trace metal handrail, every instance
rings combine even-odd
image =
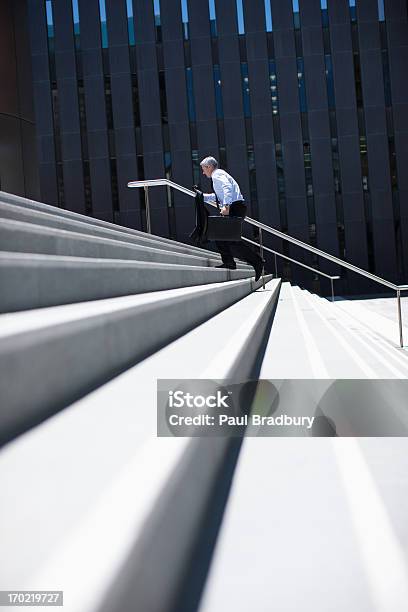
[[[296,260],[291,258],[268,247],[262,246],[263,250],[266,250],[272,253],[276,256],[278,256],[284,259],[292,262],[300,266],[323,276],[331,280],[331,291],[332,301],[334,301],[334,292],[333,281],[342,278],[339,276],[332,276],[314,268]],[[247,238],[243,237],[242,239],[256,246],[259,246],[259,244]],[[275,261],[275,274],[277,277],[276,259]]]
[[[408,291],[408,285],[398,285],[342,260],[321,250],[260,222],[249,217],[245,217],[244,221],[259,228],[261,234],[262,230],[274,235],[282,239],[332,262],[342,267],[352,271],[396,291],[397,295],[398,321],[399,325],[400,347],[403,348],[403,335],[401,305],[401,291]],[[173,188],[192,197],[195,197],[195,192],[176,183],[168,179],[149,179],[151,180],[133,181],[128,182],[127,186],[130,188],[137,188],[144,187],[146,199],[146,215],[148,232],[151,233],[150,214],[148,195],[148,188],[155,186],[168,186]],[[267,248],[261,244],[261,251]],[[207,203],[215,207],[217,204]],[[296,263],[301,263],[293,260]],[[277,253],[281,256],[283,254]],[[318,270],[312,269],[316,272]]]

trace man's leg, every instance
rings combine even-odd
[[[230,243],[227,241],[216,241],[216,246],[221,256],[223,264],[227,266],[235,266],[235,262],[230,247]]]
[[[240,241],[231,243],[231,248],[234,256],[240,259],[245,261],[249,264],[255,268],[261,264],[262,260],[260,256],[252,249],[250,245]]]
[[[234,246],[232,245],[240,244],[239,242],[223,241],[216,241],[216,245],[221,255],[223,263],[226,265],[236,266],[234,259],[233,252]],[[235,202],[230,206],[230,217],[238,217],[245,218],[246,205]]]
[[[242,241],[230,242],[230,250],[235,257],[245,261],[255,269],[256,278],[260,277],[263,266],[263,260],[259,254],[248,244]],[[236,202],[231,205],[230,212],[230,217],[234,216],[241,217],[244,221],[246,214],[246,205],[240,202]]]

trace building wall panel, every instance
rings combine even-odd
[[[106,0],[106,10],[110,72],[112,99],[113,123],[115,139],[117,177],[119,201],[119,212],[126,211],[134,211],[135,226],[141,227],[139,203],[139,199],[134,197],[134,193],[126,186],[130,180],[137,180],[138,174],[136,155],[136,148],[134,114],[132,98],[132,90],[126,6],[124,2],[119,3],[114,0]]]
[[[368,270],[368,249],[363,195],[357,112],[351,32],[349,6],[347,0],[339,0],[328,4],[328,10],[336,110],[340,170],[341,174],[344,221],[346,259],[360,267]],[[352,287],[359,283],[355,276],[348,275]]]
[[[217,18],[218,46],[222,86],[225,138],[227,151],[228,171],[235,177],[239,184],[243,195],[248,205],[248,215],[252,214],[250,199],[249,177],[247,151],[242,92],[242,86],[235,0],[227,0],[217,4]]]
[[[153,2],[141,2],[134,0],[133,5],[137,63],[137,75],[139,95],[140,115],[143,150],[144,179],[165,177],[161,108],[158,65],[156,49],[156,33],[153,9]],[[149,198],[153,232],[169,238],[169,229],[167,197],[166,188],[158,187],[149,190]]]
[[[369,172],[369,186],[371,198],[374,252],[377,273],[390,280],[397,281],[396,246],[391,188],[390,163],[388,152],[388,139],[386,125],[384,84],[382,74],[382,64],[377,0],[361,0],[357,5],[357,10],[362,88],[365,114],[365,123]],[[384,243],[388,253],[384,257]]]
[[[407,78],[408,56],[408,29],[407,4],[402,0],[384,0],[387,36],[393,120],[394,126],[396,161],[398,177],[399,196],[401,220],[401,239],[405,278],[404,282],[408,282],[408,174],[407,170],[408,164],[408,85]]]

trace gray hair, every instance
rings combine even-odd
[[[215,168],[215,169],[218,168],[218,162],[214,157],[210,156],[209,156],[205,158],[200,162],[200,166],[211,166]]]

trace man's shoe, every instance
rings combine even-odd
[[[256,265],[254,266],[255,272],[255,282],[258,281],[262,274],[262,272],[265,262],[266,261],[260,258]]]
[[[224,264],[223,262],[223,264],[215,266],[215,268],[232,269],[236,269],[236,264]]]

